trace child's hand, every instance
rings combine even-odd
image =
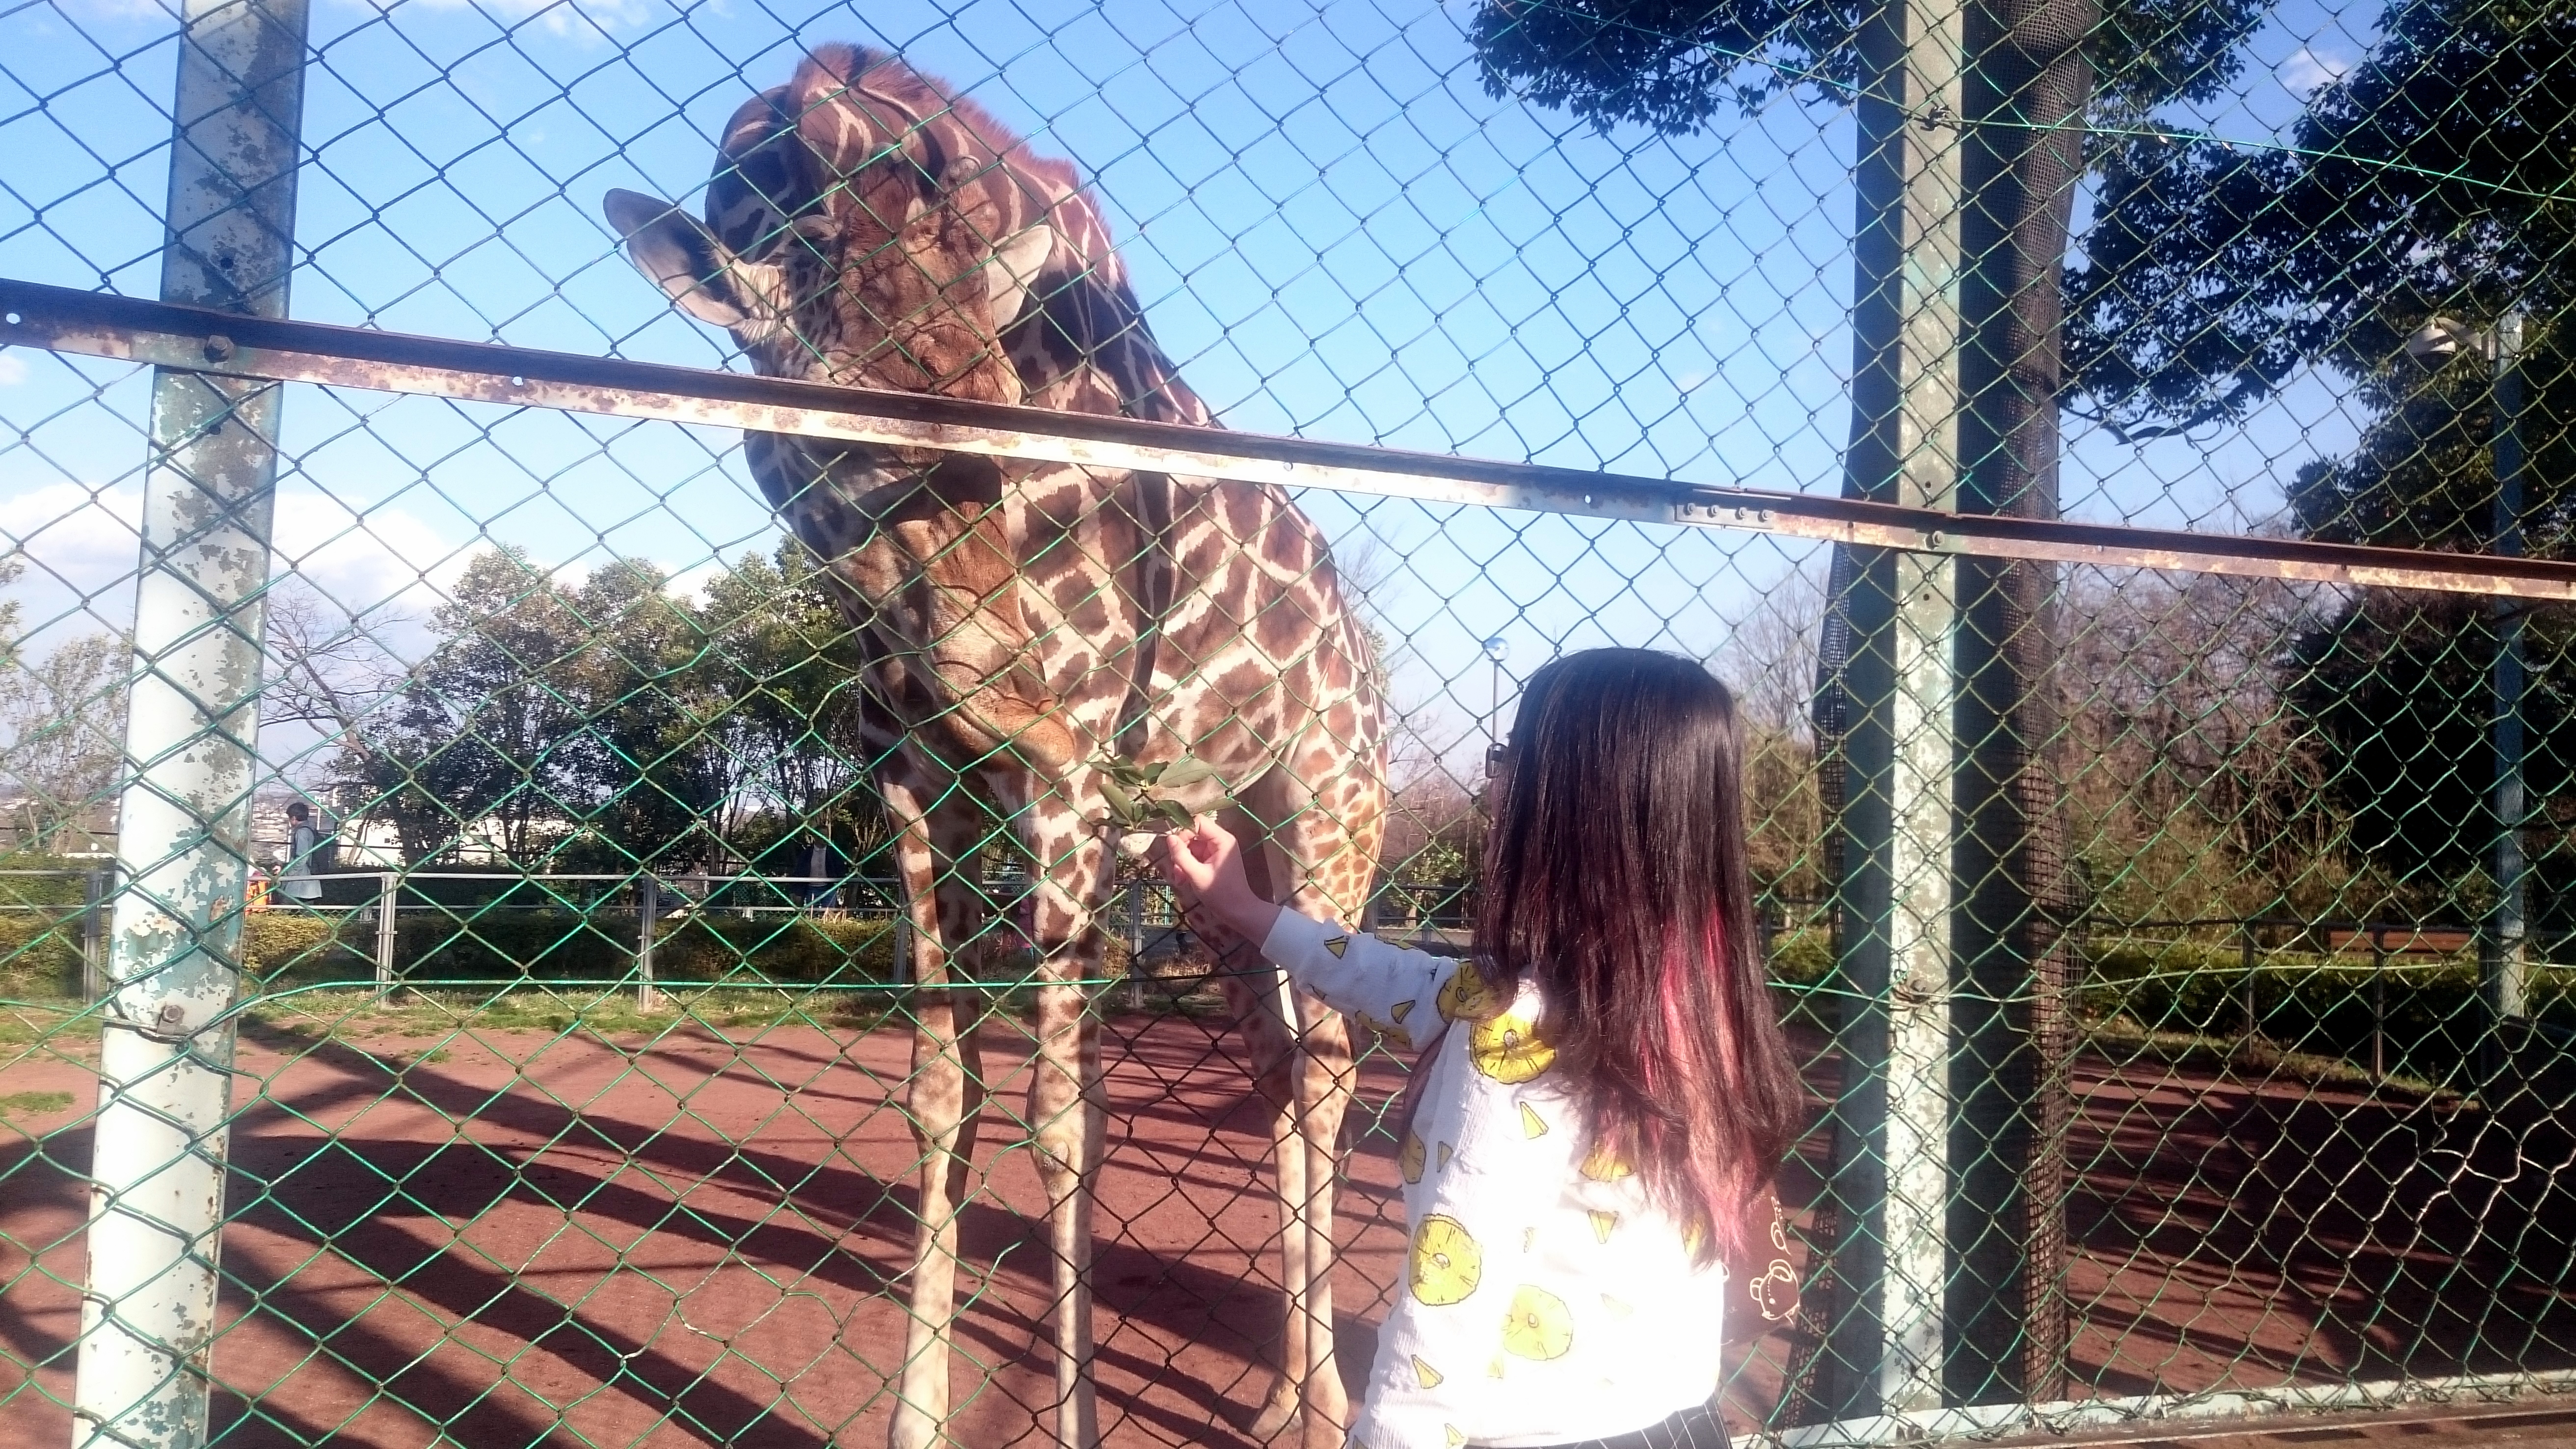
[[[1186,908],[1201,909],[1256,946],[1267,938],[1281,908],[1257,895],[1250,887],[1242,859],[1240,842],[1210,816],[1199,817],[1191,826],[1172,829],[1155,844],[1150,857],[1172,885]]]

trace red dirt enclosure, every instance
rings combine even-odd
[[[904,1031],[680,1024],[654,1035],[473,1029],[365,1047],[317,1030],[252,1021],[239,1047],[222,1333],[216,1345],[217,1442],[229,1446],[824,1445],[881,1443],[904,1334],[900,1281],[911,1245],[914,1147],[897,1104],[910,1048]],[[2576,1301],[2566,1269],[2570,1143],[2562,1110],[2506,1115],[2208,1067],[2087,1059],[2077,1073],[2070,1391],[2080,1397],[2168,1393],[2576,1362]],[[1279,1324],[1264,1118],[1221,1021],[1125,1015],[1110,1022],[1107,1150],[1100,1185],[1096,1378],[1108,1444],[1241,1446]],[[12,1116],[0,1152],[0,1339],[19,1380],[0,1378],[0,1445],[68,1443],[92,1074],[82,1061],[22,1059],[0,1069],[0,1095],[70,1093],[71,1105]],[[978,1140],[976,1186],[964,1225],[955,1442],[980,1449],[1038,1443],[1051,1387],[1043,1200],[1023,1149],[1026,1037],[1002,1018],[981,1035],[995,1101]],[[1345,1254],[1336,1282],[1343,1372],[1357,1386],[1403,1250],[1390,1141],[1368,1129],[1403,1077],[1380,1052],[1364,1066],[1338,1220]],[[1772,1409],[1790,1343],[1770,1341],[1734,1385],[1739,1429]],[[2512,1253],[2470,1225],[2502,1213],[2532,1228]]]

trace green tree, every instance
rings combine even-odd
[[[771,558],[749,553],[707,585],[704,604],[673,593],[661,570],[640,560],[615,559],[569,587],[513,549],[478,554],[430,625],[439,642],[383,701],[365,709],[340,700],[335,712],[356,718],[341,766],[395,824],[409,860],[485,845],[520,867],[591,871],[729,867],[800,839],[835,838],[847,857],[883,833],[862,744],[859,646],[805,556],[791,544]],[[801,873],[803,857],[767,863]]]
[[[863,728],[862,642],[841,613],[812,557],[791,540],[782,542],[770,557],[748,552],[707,586],[703,614],[710,642],[701,664],[730,705],[719,723],[723,748],[743,763],[744,777],[729,814],[727,835],[746,858],[774,857],[766,868],[788,874],[804,874],[803,849],[818,840],[833,843],[847,860],[856,860],[884,838],[882,806],[873,790]]]
[[[0,783],[19,848],[38,851],[61,849],[84,815],[111,799],[120,780],[131,648],[127,640],[114,634],[92,633],[64,641],[35,660],[13,650],[0,665]]]
[[[2491,334],[2510,313],[2524,319],[2515,438],[2523,455],[2521,532],[2528,552],[2567,557],[2576,479],[2576,359],[2564,324],[2576,285],[2576,71],[2576,6],[2564,1],[2403,0],[2383,13],[2381,38],[2361,64],[2313,93],[2282,147],[2231,147],[2188,137],[2145,136],[2119,146],[2105,167],[2099,218],[2070,274],[2073,351],[2086,392],[2079,406],[2131,435],[2179,430],[2242,415],[2301,369],[2320,365],[2345,379],[2372,421],[2351,453],[2301,467],[2287,499],[2298,530],[2322,539],[2477,551],[2496,542],[2497,366],[2474,346],[2431,360],[2408,355],[2408,336],[2439,316]],[[2349,900],[2352,914],[2400,906],[2457,915],[2475,907],[2451,893],[2478,882],[2475,855],[2494,830],[2487,816],[2487,667],[2497,636],[2484,605],[2364,590],[2296,642],[2288,694],[2338,762],[2331,793],[2353,818],[2355,845],[2407,888],[2405,901]],[[2530,789],[2552,813],[2565,804],[2570,615],[2548,606],[2528,618]]]
[[[577,730],[566,756],[580,863],[600,869],[714,863],[722,852],[723,810],[747,778],[748,763],[727,744],[722,726],[731,701],[705,665],[708,632],[694,605],[668,592],[665,574],[647,562],[620,558],[599,569],[565,598],[581,638],[563,671],[564,693],[578,708]]]
[[[2068,273],[2071,352],[2080,408],[2131,435],[2187,428],[2245,412],[2302,367],[2320,362],[2359,382],[2364,400],[2383,412],[2418,394],[2425,377],[2405,356],[2404,339],[2437,313],[2488,326],[2511,308],[2544,322],[2565,312],[2576,277],[2576,107],[2564,82],[2576,60],[2576,7],[2563,0],[2402,0],[2382,14],[2382,38],[2362,64],[2315,90],[2281,146],[2240,146],[2156,130],[2119,141],[2104,154],[2097,217]],[[2542,338],[2530,369],[2551,393],[2566,378],[2565,353]],[[2541,431],[2565,439],[2563,399]]]
[[[578,809],[572,761],[583,705],[568,676],[585,639],[578,615],[548,573],[533,566],[522,550],[502,547],[471,559],[447,602],[435,611],[430,625],[441,641],[382,706],[366,712],[366,732],[345,753],[343,769],[361,787],[362,809],[392,820],[407,860],[417,865],[467,845],[486,843],[515,865],[533,870],[548,860]]]

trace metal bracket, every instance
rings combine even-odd
[[[114,1014],[104,1015],[100,1022],[101,1028],[125,1031],[152,1041],[173,1045],[186,1045],[214,1025],[211,1021],[192,1025],[187,1022],[185,1008],[177,1002],[164,1002],[149,1023]]]

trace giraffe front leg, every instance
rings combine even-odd
[[[1054,810],[1052,800],[1039,803],[1033,836],[1044,870],[1036,904],[1035,943],[1043,958],[1035,1017],[1036,1057],[1029,1096],[1029,1117],[1040,1176],[1049,1200],[1050,1243],[1054,1262],[1053,1320],[1057,1389],[1053,1427],[1057,1449],[1095,1449],[1099,1436],[1093,1368],[1093,1209],[1106,1118],[1097,1015],[1091,1010],[1088,985],[1103,969],[1101,941],[1091,924],[1108,868],[1105,845],[1068,810]]]
[[[1242,976],[1264,998],[1248,1021],[1279,1022],[1272,1045],[1255,1047],[1256,1084],[1273,1106],[1272,1139],[1277,1186],[1285,1309],[1279,1373],[1249,1433],[1265,1443],[1297,1424],[1301,1449],[1341,1449],[1349,1416],[1348,1397],[1337,1364],[1331,1274],[1338,1253],[1334,1233],[1334,1193],[1339,1170],[1338,1129],[1350,1093],[1348,1036],[1338,1013],[1287,987],[1284,979],[1248,948]]]
[[[1279,1020],[1283,1040],[1268,1052],[1255,1043],[1256,1070],[1279,1081],[1265,1090],[1280,1111],[1273,1131],[1280,1178],[1288,1305],[1281,1382],[1255,1431],[1275,1436],[1297,1415],[1301,1449],[1341,1449],[1349,1417],[1348,1396],[1337,1366],[1331,1272],[1339,1255],[1335,1232],[1335,1197],[1340,1169],[1340,1131],[1355,1085],[1349,1029],[1342,1016],[1311,997],[1289,990],[1284,979],[1255,957],[1248,964],[1261,974],[1243,979],[1268,984],[1274,1007],[1245,1021]],[[1266,894],[1317,920],[1359,920],[1375,859],[1374,810],[1327,811],[1308,787],[1282,773],[1261,781],[1256,797],[1281,819],[1257,854]]]
[[[978,922],[977,897],[955,878],[956,852],[936,849],[933,841],[961,832],[951,820],[933,820],[906,808],[930,793],[888,783],[884,791],[902,826],[896,852],[914,937],[913,1056],[903,1107],[919,1153],[916,1235],[909,1284],[905,1346],[888,1436],[889,1449],[931,1449],[943,1436],[951,1406],[950,1347],[955,1315],[959,1220],[971,1168],[976,1122],[985,1095],[973,1030],[983,1004],[974,994],[949,990],[949,943],[971,941]]]
[[[1300,1050],[1291,1058],[1301,1080],[1293,1143],[1283,1149],[1283,1156],[1302,1156],[1307,1164],[1301,1220],[1307,1243],[1305,1290],[1302,1303],[1292,1304],[1292,1317],[1301,1309],[1306,1329],[1302,1344],[1302,1449],[1341,1449],[1349,1416],[1348,1398],[1336,1358],[1332,1274],[1338,1255],[1335,1233],[1335,1196],[1340,1168],[1339,1131],[1352,1094],[1353,1076],[1347,1027],[1342,1017],[1311,997],[1301,997]]]
[[[1259,1443],[1271,1441],[1304,1416],[1306,1440],[1316,1433],[1313,1408],[1340,1406],[1342,1399],[1337,1376],[1327,1386],[1314,1375],[1318,1362],[1332,1375],[1329,1307],[1318,1320],[1316,1239],[1313,1214],[1320,1184],[1328,1194],[1333,1163],[1317,1163],[1302,1126],[1310,1117],[1312,1104],[1303,1099],[1301,1053],[1285,978],[1247,942],[1206,932],[1220,959],[1219,980],[1249,1054],[1253,1086],[1269,1107],[1275,1205],[1279,1211],[1280,1279],[1284,1310],[1278,1360],[1268,1389],[1246,1432]],[[1343,1415],[1336,1410],[1331,1427],[1337,1437]]]

